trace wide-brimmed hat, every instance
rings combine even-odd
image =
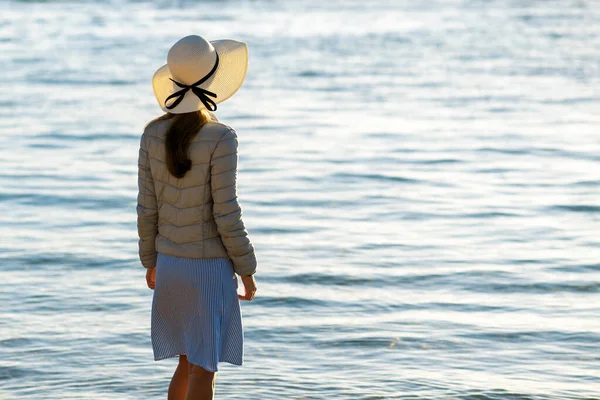
[[[190,35],[181,39],[172,46],[168,53],[167,64],[157,70],[153,77],[152,82],[154,93],[162,111],[178,114],[196,111],[205,108],[211,111],[215,111],[218,104],[228,99],[241,87],[246,75],[248,63],[248,49],[245,43],[233,40],[222,40],[208,41],[199,35]]]

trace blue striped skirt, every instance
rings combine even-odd
[[[185,354],[189,362],[200,366],[209,371],[218,371],[217,363],[225,362],[236,365],[243,365],[243,332],[242,317],[239,300],[237,296],[238,281],[234,271],[232,261],[228,258],[194,259],[178,257],[158,253],[156,272],[156,283],[153,297],[151,317],[151,337],[155,361]]]

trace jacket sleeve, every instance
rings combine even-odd
[[[228,254],[233,263],[235,271],[238,275],[245,276],[252,275],[256,272],[257,262],[253,245],[250,240],[242,218],[242,210],[238,200],[236,187],[238,156],[238,139],[235,131],[230,128],[227,132],[222,135],[217,144],[211,160],[211,189],[213,201],[213,213],[217,228]]]
[[[137,200],[137,225],[139,240],[139,255],[142,265],[146,268],[154,268],[156,264],[157,253],[155,247],[155,241],[158,231],[157,225],[158,217],[157,202],[154,188],[154,184],[150,168],[148,150],[145,135],[142,135],[139,152],[138,165],[138,188],[139,188]]]

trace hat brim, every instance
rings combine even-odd
[[[233,40],[217,40],[211,42],[219,56],[219,64],[214,74],[199,87],[207,90],[216,94],[215,103],[220,103],[228,99],[241,87],[246,76],[248,65],[248,49],[245,43]],[[152,84],[155,96],[162,110],[175,114],[193,112],[206,108],[199,98],[190,90],[185,95],[182,101],[172,109],[166,109],[165,102],[168,96],[182,89],[169,80],[172,78],[168,65],[164,65],[156,71],[152,79]]]

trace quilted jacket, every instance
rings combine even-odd
[[[243,276],[255,274],[257,264],[255,252],[242,219],[242,210],[237,198],[236,189],[238,154],[238,138],[234,129],[219,122],[215,119],[205,124],[190,143],[188,155],[192,162],[192,167],[183,178],[176,178],[169,173],[166,165],[164,136],[171,120],[158,120],[148,125],[141,137],[138,164],[138,176],[137,221],[139,240],[139,256],[144,268],[152,268],[156,266],[157,252],[178,257],[197,258],[207,258],[226,257],[231,259],[236,273]]]

